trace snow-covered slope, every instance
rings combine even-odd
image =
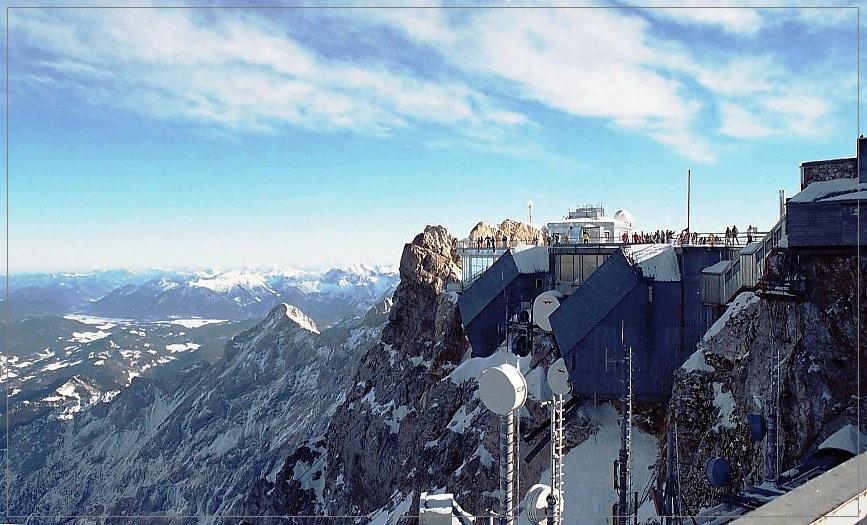
[[[228,339],[236,333],[252,326],[252,321],[231,321],[215,319],[171,319],[144,321],[102,318],[82,315],[68,315],[64,317],[46,316],[17,319],[0,326],[0,340],[9,343],[0,356],[0,366],[5,367],[0,379],[0,388],[8,388],[9,423],[12,428],[40,417],[68,419],[71,414],[97,402],[109,399],[128,386],[134,377],[153,377],[202,359],[213,360],[220,355]],[[1,403],[0,416],[5,420],[7,404]]]

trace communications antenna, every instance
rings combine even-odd
[[[631,452],[633,405],[632,348],[627,346],[625,340],[625,320],[621,328],[622,376],[622,389],[621,444],[619,458],[615,462],[615,488],[618,492],[618,501],[615,511],[615,520],[618,525],[628,525],[637,511],[635,502],[631,501],[632,486]]]
[[[517,368],[509,364],[505,364],[486,369],[479,378],[479,391],[481,399],[488,409],[501,416],[500,433],[500,522],[505,525],[512,525],[516,524],[515,471],[515,411],[525,404],[527,393],[527,384],[525,378]]]

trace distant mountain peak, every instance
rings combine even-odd
[[[270,291],[263,277],[259,274],[249,271],[230,270],[210,277],[201,277],[198,279],[190,282],[190,286],[206,288],[219,293],[225,293],[230,291],[235,288],[244,288],[249,290],[260,288]]]
[[[276,310],[280,311],[280,314],[285,316],[300,327],[313,333],[319,334],[320,330],[314,321],[298,308],[285,302],[277,306]]]

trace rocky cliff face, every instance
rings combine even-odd
[[[284,304],[276,306],[261,323],[235,337],[226,348],[225,356],[215,364],[200,363],[177,374],[156,380],[139,378],[109,403],[99,403],[65,421],[41,419],[20,427],[10,435],[11,493],[11,515],[125,515],[129,514],[186,515],[238,514],[239,504],[258,478],[273,478],[286,457],[309,438],[324,432],[329,418],[345,398],[357,360],[379,337],[382,323],[376,324],[377,316],[342,323],[323,331],[298,309]]]
[[[683,491],[691,512],[711,503],[716,492],[704,479],[704,461],[716,455],[732,460],[735,488],[762,478],[764,471],[764,452],[761,443],[751,443],[746,413],[767,411],[770,391],[770,372],[774,354],[779,351],[780,365],[779,421],[781,442],[780,461],[783,468],[803,458],[828,436],[845,424],[856,422],[857,362],[867,359],[865,322],[867,315],[865,263],[862,259],[861,310],[856,310],[856,257],[818,257],[801,255],[800,264],[809,284],[804,301],[784,301],[750,293],[741,294],[718,323],[711,328],[696,352],[677,373],[670,408],[678,426]],[[861,319],[861,348],[857,350],[856,320]],[[862,413],[862,432],[867,423]]]
[[[274,484],[263,479],[248,501],[250,513],[267,515],[334,514],[364,515],[385,507],[408,506],[421,488],[432,489],[451,481],[453,473],[475,480],[492,454],[482,449],[473,460],[466,452],[481,447],[479,431],[473,424],[484,410],[474,398],[472,384],[444,379],[456,367],[468,348],[457,314],[454,295],[443,291],[447,283],[459,279],[460,271],[451,236],[441,227],[428,227],[404,248],[400,266],[401,281],[394,294],[394,303],[380,341],[362,356],[346,399],[336,411],[324,436],[311,440],[288,458]],[[490,478],[492,469],[482,475]]]

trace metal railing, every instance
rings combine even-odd
[[[726,304],[742,290],[756,289],[763,277],[765,261],[772,251],[776,249],[785,235],[785,217],[783,215],[770,231],[756,234],[758,240],[752,241],[760,243],[747,252],[740,252],[732,258],[720,273],[722,280],[719,290],[720,295],[717,299],[717,304]],[[747,246],[728,243],[729,246],[740,247]]]
[[[535,243],[528,243],[522,240],[515,240],[507,239],[505,243],[503,242],[502,238],[495,240],[492,247],[491,243],[487,242],[483,239],[481,241],[468,239],[461,239],[457,241],[455,247],[461,250],[503,250],[516,247],[531,245],[541,246],[548,245],[543,242]]]

